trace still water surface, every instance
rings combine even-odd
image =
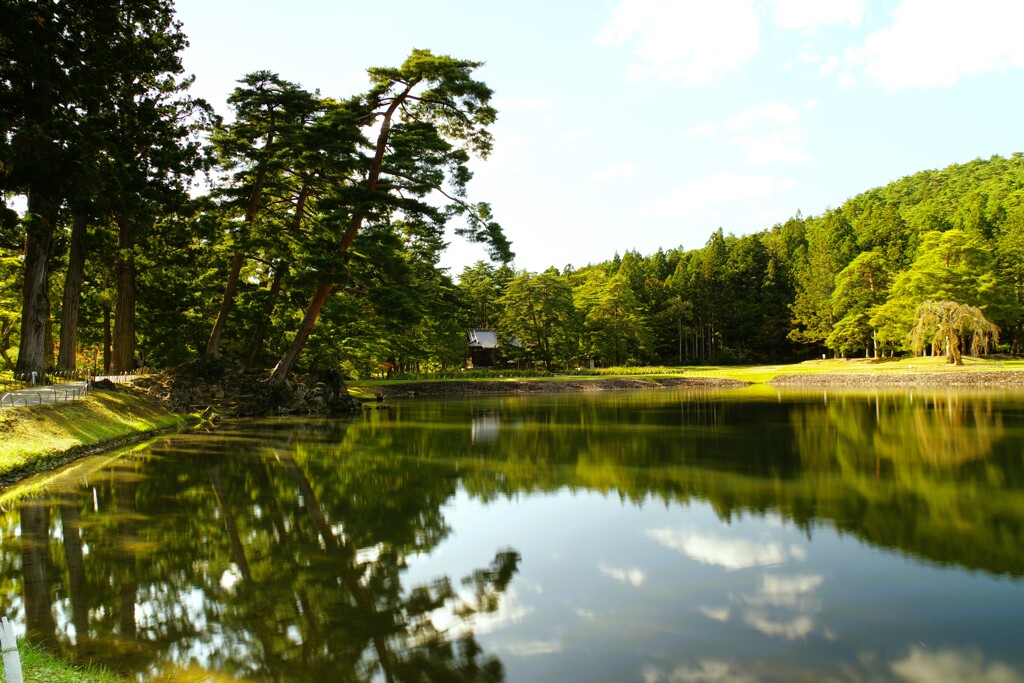
[[[761,391],[685,391],[401,402],[348,419],[290,419],[234,422],[213,433],[172,436],[118,457],[90,461],[41,493],[11,503],[0,519],[0,571],[5,613],[32,635],[76,659],[98,661],[138,680],[359,681],[623,681],[663,682],[848,681],[1024,683],[1024,394],[884,393],[779,393]]]

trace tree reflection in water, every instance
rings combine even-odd
[[[501,610],[502,596],[519,567],[519,553],[500,549],[489,566],[466,576],[460,589],[447,576],[407,589],[401,580],[410,554],[430,551],[449,531],[438,507],[453,494],[456,481],[407,471],[397,465],[374,467],[333,459],[333,446],[306,443],[257,448],[267,442],[232,437],[202,441],[204,453],[165,458],[159,445],[148,454],[126,457],[94,477],[87,489],[54,492],[48,501],[24,501],[4,519],[3,557],[21,556],[22,577],[4,576],[15,596],[6,613],[23,615],[29,637],[132,676],[177,678],[209,671],[234,680],[453,681],[500,681],[505,677],[500,659],[483,651],[471,632],[475,615]],[[447,631],[433,626],[439,615],[446,624],[462,624]],[[20,521],[20,534],[5,533]],[[332,429],[330,442],[344,434]]]
[[[444,510],[459,491],[482,502],[540,492],[585,490],[614,495],[631,504],[707,502],[725,524],[748,513],[776,516],[810,533],[823,524],[913,557],[1003,575],[1024,576],[1024,462],[1020,457],[1024,427],[1020,401],[917,393],[771,396],[742,400],[712,392],[651,394],[614,397],[538,397],[409,404],[368,413],[352,424],[329,420],[247,422],[228,426],[214,435],[184,435],[163,440],[86,476],[89,483],[51,487],[46,501],[25,501],[0,519],[0,581],[12,601],[3,608],[37,639],[135,676],[221,675],[233,680],[502,681],[504,665],[473,638],[481,615],[504,611],[521,559],[515,549],[481,548],[480,562],[493,561],[457,581],[448,576],[408,586],[409,563],[428,556],[452,533]]]

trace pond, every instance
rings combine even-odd
[[[0,569],[5,613],[28,635],[79,661],[97,661],[135,680],[256,681],[640,681],[644,682],[877,681],[1024,682],[1024,393],[873,392],[788,392],[755,388],[729,391],[683,390],[396,402],[364,410],[358,417],[235,421],[215,431],[168,436],[131,451],[85,461],[38,492],[10,503],[0,518]]]

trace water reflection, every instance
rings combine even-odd
[[[653,392],[614,396],[563,396],[406,403],[366,413],[355,421],[289,420],[231,423],[216,434],[172,436],[89,473],[50,486],[44,496],[21,500],[0,518],[0,577],[8,597],[2,608],[36,640],[140,678],[194,676],[256,681],[559,680],[729,681],[810,680],[825,672],[835,680],[924,681],[942,667],[964,681],[1022,680],[1010,636],[1024,626],[1024,614],[1010,609],[993,628],[965,601],[976,591],[992,606],[1024,593],[1024,402],[1019,397],[930,394],[742,394]],[[879,620],[899,620],[900,610],[914,615],[913,628],[884,633]],[[985,583],[960,569],[984,571]]]
[[[14,593],[6,613],[20,615],[31,639],[70,649],[76,656],[144,677],[182,677],[188,670],[217,672],[237,680],[432,680],[503,681],[501,661],[478,646],[471,627],[477,616],[495,613],[520,564],[517,551],[500,548],[489,565],[464,577],[459,585],[443,574],[424,584],[404,586],[402,576],[408,554],[428,551],[449,533],[438,507],[454,490],[455,481],[407,473],[394,466],[377,469],[336,467],[324,445],[290,443],[292,434],[259,455],[239,449],[246,439],[237,434],[226,440],[185,438],[180,452],[165,442],[145,454],[126,458],[91,479],[88,489],[57,492],[46,501],[25,501],[5,517],[4,558],[20,557],[24,575],[4,577]],[[436,613],[464,625],[455,638],[432,624]],[[18,523],[21,533],[8,533]]]

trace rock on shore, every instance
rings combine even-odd
[[[202,411],[204,416],[221,415],[236,417],[255,417],[269,415],[318,413],[327,412],[349,412],[359,409],[358,401],[350,397],[339,371],[328,371],[310,374],[282,384],[267,384],[265,372],[253,372],[231,367],[222,362],[199,360],[182,365],[159,374],[138,378],[134,383],[136,388],[159,400],[169,410],[188,413]]]

